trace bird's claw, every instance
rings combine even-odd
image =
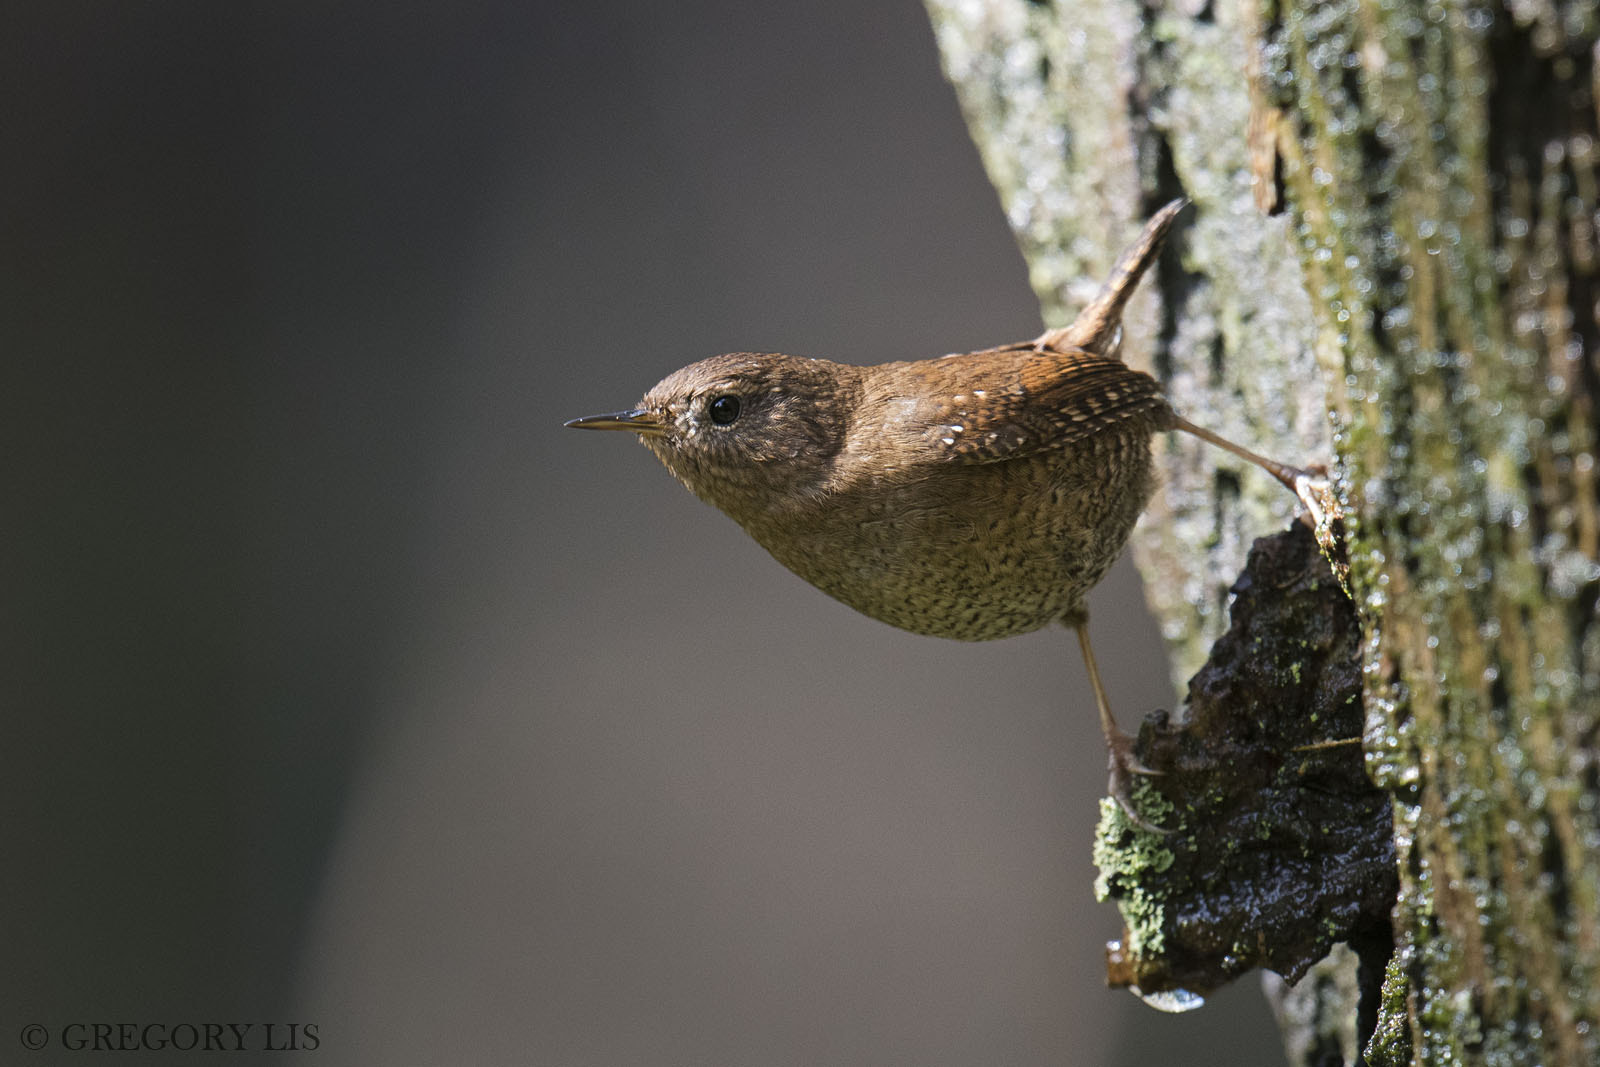
[[[1107,738],[1108,754],[1108,793],[1116,802],[1130,821],[1145,831],[1158,834],[1167,834],[1172,832],[1149,821],[1138,811],[1133,798],[1133,775],[1158,776],[1163,773],[1145,766],[1134,754],[1132,738],[1120,732]]]
[[[1295,494],[1305,508],[1310,521],[1319,531],[1328,527],[1345,516],[1334,489],[1327,467],[1320,463],[1303,468],[1288,467],[1285,471],[1285,483]]]
[[[1323,553],[1341,586],[1349,596],[1348,565],[1337,550],[1337,541],[1334,531],[1334,522],[1344,519],[1344,512],[1335,492],[1326,467],[1319,464],[1305,469],[1290,468],[1289,486],[1306,509],[1306,518]]]

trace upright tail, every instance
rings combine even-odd
[[[1113,355],[1118,340],[1124,308],[1132,296],[1142,275],[1157,258],[1167,235],[1179,214],[1189,203],[1188,198],[1179,198],[1168,203],[1148,221],[1135,243],[1124,251],[1097,295],[1068,326],[1046,332],[1036,340],[1035,347],[1059,349],[1075,347],[1099,354]]]

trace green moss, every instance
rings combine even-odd
[[[1114,800],[1102,797],[1092,857],[1099,871],[1094,886],[1096,900],[1114,899],[1128,930],[1126,950],[1135,955],[1159,955],[1163,946],[1166,897],[1159,888],[1167,883],[1149,875],[1169,870],[1175,857],[1168,845],[1169,835],[1152,832],[1134,823]],[[1145,818],[1163,826],[1174,826],[1177,809],[1141,778],[1134,782],[1134,801]]]
[[[1412,1045],[1407,1013],[1409,987],[1400,958],[1397,954],[1389,962],[1383,979],[1378,1024],[1364,1051],[1367,1067],[1409,1067],[1412,1061]]]
[[[1367,621],[1368,770],[1379,784],[1394,790],[1403,877],[1398,909],[1399,938],[1427,1039],[1419,1063],[1578,1061],[1600,1056],[1600,995],[1577,946],[1596,943],[1596,923],[1566,930],[1528,874],[1550,866],[1547,841],[1577,842],[1593,821],[1572,818],[1541,801],[1563,770],[1554,756],[1597,723],[1597,705],[1572,687],[1580,669],[1570,593],[1543,564],[1528,519],[1555,485],[1530,473],[1591,437],[1588,420],[1552,393],[1568,260],[1589,255],[1553,240],[1561,219],[1596,206],[1593,102],[1594,4],[1576,2],[1550,21],[1530,8],[1515,19],[1487,8],[1389,0],[1385,3],[1267,3],[1269,79],[1285,109],[1282,171],[1311,285],[1325,357],[1335,368],[1339,456],[1352,492],[1351,583]],[[1567,874],[1568,892],[1590,900],[1600,893],[1600,863],[1592,849]],[[1511,125],[1492,121],[1496,81],[1518,86]],[[1583,514],[1578,488],[1554,523]],[[1386,1003],[1381,1026],[1394,1032],[1401,1004]],[[1555,846],[1557,867],[1575,862],[1570,845]]]
[[[1596,2],[1498,4],[1433,0],[1242,0],[1212,5],[1194,19],[1127,0],[971,5],[929,0],[944,59],[1052,323],[1071,317],[1154,201],[1186,192],[1196,205],[1160,274],[1163,308],[1147,287],[1128,319],[1127,357],[1160,373],[1179,410],[1261,452],[1292,460],[1333,456],[1350,545],[1349,587],[1364,616],[1366,771],[1395,796],[1394,825],[1404,880],[1395,920],[1411,998],[1432,1037],[1414,1051],[1420,1063],[1600,1062],[1600,987],[1593,972],[1600,927],[1600,804],[1577,759],[1600,728],[1600,629],[1591,606],[1600,566],[1593,292],[1600,271],[1591,222],[1600,211],[1600,139],[1595,106]],[[1292,503],[1248,472],[1219,492],[1218,459],[1175,434],[1157,443],[1164,485],[1133,545],[1181,679],[1222,627],[1223,588],[1251,540]],[[1271,217],[1251,206],[1252,181],[1281,186],[1286,212]],[[1399,1000],[1385,1000],[1381,1033],[1410,1028]],[[1247,151],[1266,147],[1253,173]]]

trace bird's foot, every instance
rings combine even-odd
[[[1289,486],[1305,508],[1312,525],[1318,529],[1328,522],[1327,498],[1332,492],[1326,469],[1319,464],[1307,469],[1291,468],[1286,472],[1289,476]]]
[[[1315,464],[1306,468],[1284,467],[1282,481],[1294,492],[1305,508],[1312,525],[1319,530],[1342,518],[1344,513],[1334,492],[1328,469],[1323,464]]]
[[[1348,564],[1338,550],[1334,524],[1344,518],[1345,513],[1334,490],[1332,481],[1325,466],[1318,464],[1305,468],[1286,468],[1284,481],[1305,507],[1307,520],[1324,555],[1346,595],[1350,595],[1348,579]]]
[[[1158,776],[1163,773],[1148,767],[1141,763],[1133,752],[1133,738],[1120,731],[1107,737],[1108,762],[1108,793],[1116,802],[1131,822],[1147,832],[1165,834],[1172,832],[1149,821],[1138,811],[1133,798],[1133,775]]]

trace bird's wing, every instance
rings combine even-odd
[[[926,426],[927,454],[939,455],[949,462],[985,463],[1013,459],[1068,446],[1133,417],[1160,418],[1169,410],[1158,382],[1149,375],[1132,369],[1119,360],[1074,348],[1038,350],[1032,342],[1008,347],[946,358],[963,361],[962,391],[941,399]]]

